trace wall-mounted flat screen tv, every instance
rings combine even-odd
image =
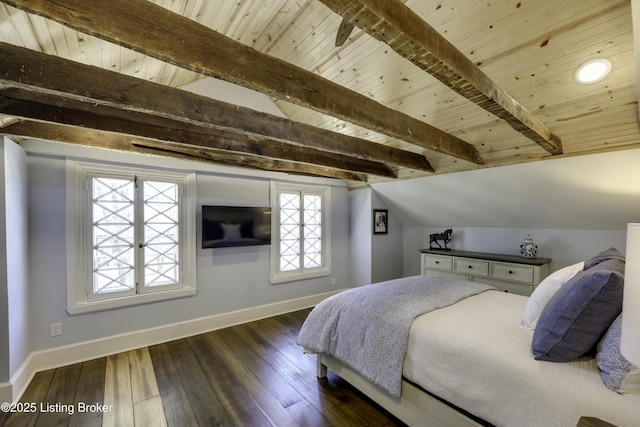
[[[264,245],[271,244],[271,209],[263,207],[210,206],[202,206],[202,248],[234,247],[239,246]]]

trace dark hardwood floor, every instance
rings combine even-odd
[[[361,395],[343,380],[330,373],[327,379],[317,379],[315,356],[304,354],[295,342],[299,329],[309,310],[303,310],[208,333],[69,366],[37,373],[21,399],[21,413],[0,413],[0,426],[154,426],[402,426],[404,425]]]

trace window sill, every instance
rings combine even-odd
[[[276,275],[270,278],[270,284],[277,284],[302,280],[320,277],[323,277],[331,275],[331,269],[323,269],[314,271],[299,273],[301,272],[293,272],[289,274],[282,274]]]
[[[196,289],[191,288],[152,293],[148,294],[131,296],[108,300],[78,302],[67,307],[67,311],[69,315],[75,315],[114,309],[150,303],[192,296],[196,294]]]

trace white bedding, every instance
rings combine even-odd
[[[556,427],[576,426],[581,416],[594,416],[621,427],[640,427],[640,395],[620,395],[606,388],[602,382],[594,359],[586,357],[567,363],[554,363],[533,360],[530,350],[533,331],[520,327],[527,297],[494,291],[488,291],[418,317],[412,325],[403,373],[406,378],[447,401],[497,426]]]

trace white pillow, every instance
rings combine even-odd
[[[544,308],[549,301],[557,292],[562,286],[567,281],[584,268],[584,261],[563,268],[547,276],[535,289],[529,299],[525,308],[524,316],[521,322],[521,327],[527,329],[535,329],[539,317]]]
[[[223,240],[237,240],[241,239],[241,232],[240,230],[241,224],[229,224],[221,223],[223,231]]]

